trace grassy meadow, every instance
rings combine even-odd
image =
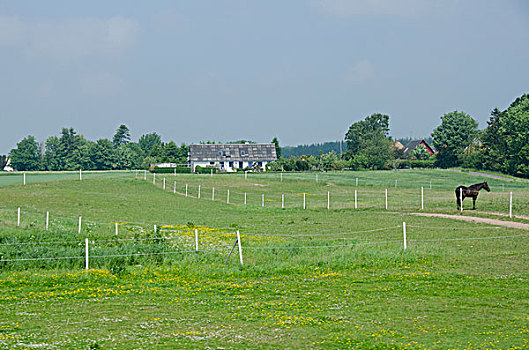
[[[529,232],[510,228],[410,215],[419,211],[508,219],[509,192],[513,192],[513,211],[518,221],[529,222],[529,183],[485,178],[462,172],[431,170],[397,171],[317,173],[289,173],[201,175],[157,175],[153,185],[153,175],[131,172],[84,174],[81,182],[76,174],[27,174],[25,187],[20,180],[20,174],[0,175],[0,348],[101,348],[105,349],[160,348],[348,348],[404,349],[427,348],[475,349],[491,348],[512,349],[529,347]],[[460,184],[469,185],[487,180],[493,191],[480,193],[475,211],[466,199],[464,213],[456,212],[453,189]],[[238,249],[224,262],[240,230],[244,264],[240,265]],[[90,270],[84,271],[85,238],[89,239]],[[407,226],[407,250],[403,250],[403,221]],[[21,227],[17,227],[17,208],[21,208]],[[49,212],[49,230],[45,230],[46,212]],[[424,207],[421,211],[421,186],[424,194]],[[79,215],[82,219],[81,233],[77,231]],[[198,233],[198,252],[195,248],[195,229]],[[385,206],[385,189],[388,193],[388,210]],[[357,193],[357,209],[354,204],[355,189]]]

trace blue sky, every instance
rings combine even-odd
[[[485,128],[492,107],[506,108],[516,97],[529,92],[529,2],[521,0],[492,1],[456,0],[409,0],[205,1],[45,1],[0,1],[0,129],[0,153],[6,153],[28,134],[41,141],[59,133],[62,127],[72,127],[89,139],[110,138],[121,123],[128,125],[135,140],[145,133],[156,131],[167,141],[192,143],[205,140],[224,141],[243,139],[267,142],[276,136],[284,146],[341,139],[351,124],[374,112],[389,114],[392,136],[427,137],[439,123],[441,115],[453,110],[466,111]]]

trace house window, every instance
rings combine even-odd
[[[250,162],[249,160],[248,165],[250,168],[253,164],[253,162],[251,161]]]
[[[229,162],[229,167],[232,168],[233,168],[233,166],[234,162],[232,161]]]
[[[220,162],[221,169],[222,168],[224,168],[224,162]]]
[[[218,153],[221,157],[222,155],[222,151],[219,151]]]
[[[243,169],[243,162],[241,161],[239,161],[239,168],[242,169]]]
[[[258,162],[259,167],[262,167],[262,162]]]
[[[245,151],[241,151],[241,156],[245,156]]]
[[[214,162],[210,162],[210,165],[214,165]]]

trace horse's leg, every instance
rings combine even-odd
[[[457,188],[455,192],[456,194],[456,198],[457,210],[459,210],[462,203],[461,204],[460,192],[459,194]]]
[[[476,208],[475,205],[477,197],[477,195],[475,196],[473,196],[473,210],[477,209]]]

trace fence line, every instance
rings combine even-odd
[[[323,245],[305,246],[244,246],[245,249],[260,250],[291,249],[308,249],[329,248],[350,247],[354,246],[373,245],[396,243],[402,242],[402,240],[390,240],[370,242],[362,242],[346,244]],[[437,242],[460,241],[486,240],[493,239],[528,237],[529,234],[520,234],[516,235],[507,235],[497,236],[477,237],[455,238],[425,239],[409,239],[408,242]],[[163,255],[187,253],[196,252],[196,250],[177,250],[179,251],[140,253],[101,255],[91,255],[90,258],[110,258],[121,257],[140,256]],[[34,261],[65,260],[85,259],[84,256],[73,256],[69,257],[54,257],[32,258],[8,259],[0,259],[0,262]],[[35,242],[34,244],[41,244],[52,243],[54,242]],[[220,248],[209,249],[215,251],[224,251]],[[368,230],[366,231],[356,231],[359,232],[372,232],[376,230]],[[382,229],[375,229],[378,230],[386,230],[391,228],[384,228]],[[83,243],[80,241],[75,241],[75,243]],[[399,228],[402,226],[392,227],[393,228]],[[95,244],[93,240],[91,244]],[[108,240],[100,240],[103,241],[110,241]]]

